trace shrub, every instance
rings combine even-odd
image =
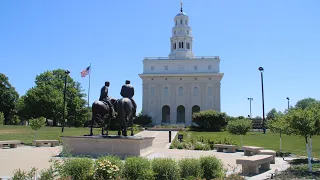
[[[179,179],[179,171],[178,166],[175,160],[170,158],[156,158],[152,160],[152,168],[154,172],[156,175],[156,179],[159,180],[174,180]]]
[[[223,139],[218,139],[217,137],[214,141],[214,144],[220,144],[233,145],[237,145],[237,144],[233,139],[228,137],[224,137]]]
[[[145,158],[141,157],[127,157],[124,164],[122,174],[123,172],[123,177],[129,180],[151,180],[153,176],[153,174],[151,168],[151,164],[149,160]]]
[[[87,158],[67,158],[69,159],[65,159],[62,163],[60,163],[57,161],[54,162],[54,166],[57,171],[62,178],[67,178],[71,175],[72,179],[83,180],[88,180],[93,179],[94,169],[94,164],[92,160],[93,159]]]
[[[33,167],[29,172],[24,171],[20,169],[14,171],[13,174],[12,180],[28,180],[35,179],[36,171],[37,169]]]
[[[252,123],[251,125],[251,120],[243,119],[237,119],[239,120],[230,121],[227,126],[228,131],[232,134],[239,135],[244,135],[250,130]]]
[[[4,113],[2,112],[0,112],[0,126],[4,125],[4,119],[5,121],[4,117]]]
[[[119,171],[119,167],[113,164],[109,161],[106,159],[99,159],[95,161],[95,172],[94,177],[97,179],[105,180],[112,179],[116,179],[114,178],[118,177]]]
[[[46,122],[45,118],[44,117],[41,117],[37,118],[33,118],[29,121],[29,125],[32,129],[36,131],[40,129],[41,127],[45,126]]]
[[[181,178],[186,178],[193,177],[194,179],[203,177],[202,176],[202,172],[203,173],[201,168],[199,159],[193,158],[185,158],[179,161],[179,166]]]
[[[225,176],[225,175],[222,162],[220,160],[213,156],[205,156],[201,157],[200,158],[200,165],[203,172],[203,178],[210,179],[217,178],[221,178]]]
[[[205,110],[207,111],[202,111],[193,114],[193,122],[195,122],[199,127],[201,129],[213,131],[221,131],[222,128],[227,125],[226,120],[226,115],[225,113],[221,113],[213,110]]]
[[[143,115],[139,113],[137,117],[133,120],[134,124],[137,124],[143,126],[147,125],[151,123],[152,123],[152,117],[151,117],[147,115]]]
[[[122,173],[124,163],[123,165],[123,163],[120,158],[121,157],[111,155],[109,156],[103,156],[97,159],[100,161],[101,160],[108,160],[108,161],[112,163],[110,164],[116,165],[119,169],[119,170],[116,177],[120,177]]]

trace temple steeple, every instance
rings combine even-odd
[[[171,42],[171,53],[169,54],[169,58],[172,59],[192,59],[194,58],[194,54],[192,52],[192,44],[193,38],[191,35],[192,30],[191,29],[189,25],[189,17],[183,12],[182,1],[180,11],[174,18],[174,26],[172,29],[172,37],[170,38]]]

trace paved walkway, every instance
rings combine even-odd
[[[163,148],[169,148],[170,143],[169,142],[169,132],[167,131],[142,131],[137,134],[134,136],[151,137],[155,137],[154,141],[153,142],[153,147],[154,149]],[[171,134],[171,140],[173,140],[177,134],[177,131],[172,131]]]
[[[10,149],[0,149],[0,177],[12,177],[14,170],[19,168],[23,170],[29,170],[33,167],[35,167],[39,170],[45,169],[50,167],[50,163],[48,161],[56,156],[61,152],[62,148],[61,146],[55,147],[41,147],[19,146],[18,148]],[[196,157],[213,155],[222,160],[224,167],[228,170],[228,174],[237,171],[237,172],[241,171],[241,166],[236,165],[236,158],[243,156],[244,154],[240,152],[234,153],[230,153],[216,152],[215,150],[209,151],[184,150],[172,149],[168,149],[169,145],[169,136],[168,131],[142,131],[134,136],[141,136],[145,137],[147,136],[151,136],[155,137],[153,144],[154,151],[150,154],[146,156],[149,159],[160,157],[168,157],[173,158],[177,160],[181,159],[185,157]],[[271,174],[277,169],[279,171],[286,169],[288,166],[287,162],[282,160],[282,158],[276,158],[276,164],[271,164],[271,170],[265,172],[253,177],[249,177],[246,179],[255,180],[260,180],[269,178]],[[172,132],[172,141],[178,133],[176,132]]]

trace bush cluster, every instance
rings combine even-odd
[[[152,117],[151,117],[147,115],[143,115],[139,113],[137,117],[133,120],[134,124],[138,124],[139,125],[144,126],[148,125],[152,123]]]
[[[204,179],[225,178],[225,171],[222,162],[214,156],[203,156],[198,159],[194,158],[186,158],[179,161],[178,162],[173,159],[167,158],[157,158],[150,160],[146,158],[133,156],[131,157],[127,157],[123,162],[118,156],[104,156],[106,157],[101,157],[94,161],[92,159],[83,157],[71,158],[66,158],[61,161],[57,160],[53,161],[53,165],[48,169],[40,172],[39,177],[35,177],[37,173],[35,167],[29,172],[21,171],[20,169],[15,171],[13,179],[15,180],[40,179],[51,180],[59,178],[61,180],[70,180],[74,179],[79,180],[106,180],[110,179],[139,180],[168,180],[191,179]]]
[[[179,149],[198,150],[213,150],[214,148],[214,144],[220,144],[237,145],[235,141],[231,138],[227,137],[222,138],[224,139],[219,139],[217,138],[213,140],[208,137],[193,137],[190,132],[184,138],[182,142],[180,142],[177,138],[173,140],[170,146],[170,149]]]
[[[222,113],[212,110],[205,110],[207,111],[202,111],[193,114],[193,122],[197,124],[198,125],[200,129],[212,131],[220,131],[227,125],[226,116],[228,116],[224,113]]]

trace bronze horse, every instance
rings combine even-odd
[[[111,103],[112,103],[117,114],[116,118],[116,122],[118,123],[119,130],[118,128],[118,133],[119,137],[121,134],[121,130],[123,136],[127,136],[127,130],[128,126],[132,125],[131,132],[131,136],[133,136],[133,105],[130,99],[128,98],[120,98],[122,99],[114,100],[116,99],[111,99]],[[92,105],[92,119],[91,123],[90,136],[94,135],[93,134],[93,122],[96,121],[102,129],[101,131],[101,135],[107,135],[108,135],[108,131],[110,126],[111,119],[112,119],[109,114],[110,114],[110,109],[108,105],[101,101],[95,101]],[[107,131],[106,134],[104,134],[105,129]],[[107,129],[106,127],[107,124]]]
[[[128,98],[122,98],[117,100],[115,107],[117,114],[116,120],[119,122],[119,126],[118,135],[120,136],[121,130],[123,136],[127,136],[127,129],[131,124],[131,136],[133,136],[133,106],[132,101]]]
[[[92,137],[93,133],[93,123],[96,122],[97,122],[102,129],[101,130],[101,135],[105,135],[104,132],[106,129],[106,135],[108,135],[108,131],[112,117],[110,117],[110,108],[108,105],[101,101],[97,100],[98,101],[93,102],[92,107],[92,116],[90,134]],[[116,103],[116,99],[111,99],[111,103],[114,105]],[[106,127],[107,123],[108,125],[107,130]],[[108,120],[108,124],[107,122]]]

